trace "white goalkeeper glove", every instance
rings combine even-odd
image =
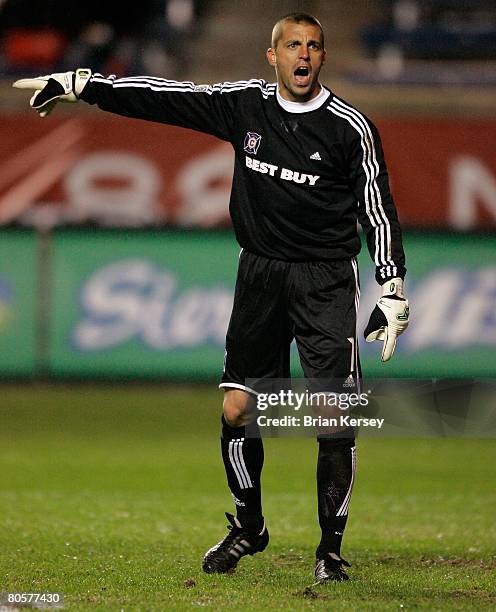
[[[398,277],[386,282],[383,286],[382,296],[378,301],[371,315],[365,330],[364,335],[367,342],[371,342],[375,340],[383,341],[381,360],[385,362],[391,358],[395,349],[397,337],[403,333],[408,326],[409,320],[409,304],[403,293],[403,280]]]
[[[69,102],[73,103],[77,102],[81,93],[91,76],[92,72],[88,69],[77,69],[79,70],[62,73],[58,73],[32,78],[21,79],[14,82],[12,87],[23,89],[36,90],[30,100],[30,105],[38,112],[41,117],[47,116],[54,108],[58,102]]]

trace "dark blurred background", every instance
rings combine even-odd
[[[195,0],[145,0],[123,6],[122,2],[89,0],[85,2],[52,0],[44,2],[37,0],[5,0],[1,6],[1,24],[3,43],[2,69],[7,75],[41,70],[52,72],[67,70],[77,65],[89,65],[96,70],[108,70],[119,73],[132,73],[143,70],[169,77],[187,66],[183,60],[185,42],[193,35],[198,33],[199,19],[209,3]]]

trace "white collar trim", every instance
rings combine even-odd
[[[320,85],[320,92],[316,97],[306,102],[295,102],[286,100],[280,95],[278,86],[276,94],[278,102],[283,109],[291,113],[302,113],[315,110],[321,107],[330,95],[330,91]]]

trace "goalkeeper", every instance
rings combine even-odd
[[[326,57],[323,28],[317,18],[305,13],[293,13],[276,22],[266,59],[275,70],[277,82],[272,84],[257,79],[211,85],[198,85],[145,76],[122,78],[93,74],[87,69],[17,81],[13,86],[34,90],[30,105],[42,116],[48,115],[59,102],[75,102],[79,99],[113,113],[206,132],[231,143],[236,154],[230,208],[236,238],[242,247],[232,313],[227,334],[225,364],[220,386],[224,391],[221,450],[228,483],[236,508],[236,516],[227,514],[231,527],[224,539],[204,554],[203,569],[208,573],[232,571],[243,556],[265,550],[269,539],[261,503],[261,474],[264,457],[262,438],[245,435],[252,415],[257,385],[246,381],[289,378],[289,344],[295,339],[306,379],[339,381],[347,388],[359,385],[360,370],[356,332],[359,289],[356,257],[361,247],[356,223],[361,223],[382,293],[365,330],[366,341],[382,341],[381,360],[386,363],[393,355],[397,338],[408,325],[408,304],[402,289],[406,270],[400,227],[388,183],[388,176],[378,131],[369,119],[322,84],[318,76]],[[318,436],[317,482],[318,516],[322,536],[316,548],[315,573],[317,582],[347,580],[347,563],[341,555],[341,543],[347,519],[356,466],[354,431],[345,429]]]

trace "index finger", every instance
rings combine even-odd
[[[20,79],[15,81],[12,86],[15,88],[26,89],[36,89],[38,90],[43,88],[46,84],[48,80],[46,77],[38,77],[36,78],[30,78]]]

